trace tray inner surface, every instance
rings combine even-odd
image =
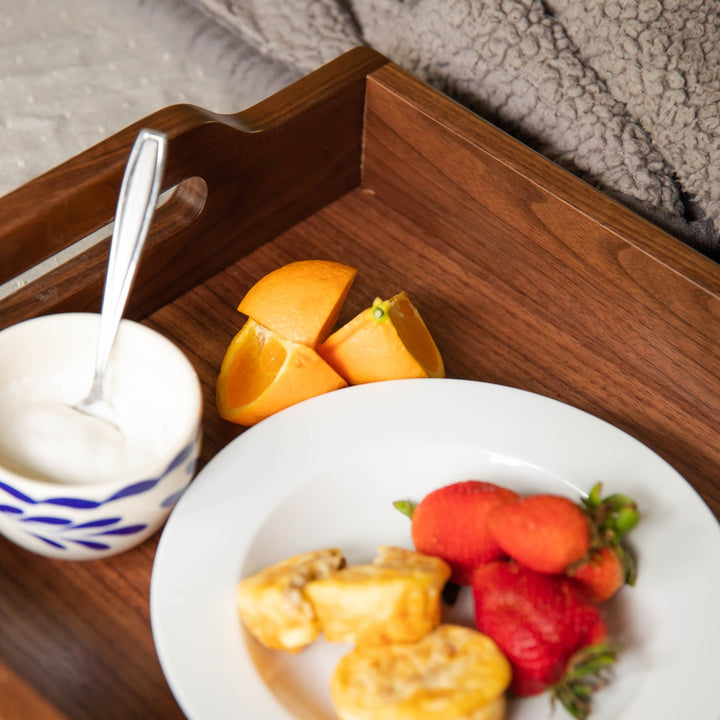
[[[704,259],[690,255],[681,272],[657,257],[674,252],[674,241],[626,211],[483,123],[464,128],[465,113],[417,83],[391,66],[372,75],[366,103],[362,185],[332,202],[148,318],[149,322],[184,344],[189,354],[202,347],[202,357],[194,355],[206,388],[207,417],[215,417],[212,389],[224,349],[244,318],[233,310],[243,293],[260,276],[285,261],[321,256],[353,265],[360,270],[339,320],[344,322],[380,296],[407,289],[434,334],[445,359],[448,376],[505,384],[545,394],[589,411],[617,425],[653,448],[697,487],[716,515],[720,514],[720,493],[710,470],[720,466],[720,449],[714,439],[720,426],[718,351],[712,330],[720,316],[718,294],[693,282],[694,261],[706,272]],[[225,423],[209,423],[205,457],[210,457],[240,430]],[[602,213],[631,229],[624,237],[606,224]],[[651,256],[641,244],[649,236],[658,252]],[[568,187],[578,198],[557,194]],[[632,232],[641,236],[637,243],[627,238]]]
[[[259,277],[287,261],[327,257],[359,268],[339,321],[345,322],[379,296],[406,290],[419,308],[444,356],[448,376],[506,384],[557,398],[608,420],[649,445],[685,476],[720,517],[720,354],[716,330],[720,314],[719,266],[676,241],[369,51],[362,50],[219,128],[211,117],[180,139],[185,110],[153,118],[174,136],[184,168],[175,167],[172,184],[200,174],[207,187],[189,184],[185,228],[174,238],[173,221],[161,222],[138,286],[134,316],[165,333],[185,350],[201,376],[205,397],[204,463],[243,429],[220,420],[214,406],[214,385],[225,348],[245,319],[235,309],[242,295]],[[94,563],[53,564],[5,544],[0,557],[4,581],[0,651],[4,663],[64,712],[76,719],[97,717],[98,708],[121,707],[119,717],[182,717],[159,670],[149,627],[147,596],[156,538],[129,553]],[[47,189],[75,177],[83,203],[98,201],[103,211],[91,225],[103,224],[112,210],[125,157],[135,129],[97,148],[58,173],[16,193],[12,207],[0,199],[0,241],[21,244],[30,230],[64,217],[70,222],[79,208],[64,200],[38,221],[31,208],[54,196]],[[36,281],[0,306],[0,325],[47,311],[97,309],[105,260],[102,246],[57,275]],[[270,163],[273,177],[244,192],[253,175]],[[196,193],[207,191],[207,204],[197,218]],[[95,189],[100,160],[113,163]],[[292,148],[304,142],[299,165]],[[20,258],[46,254],[44,246]],[[238,129],[244,134],[233,156]]]

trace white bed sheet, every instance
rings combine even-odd
[[[243,109],[292,80],[270,65],[265,75],[256,73],[247,85],[222,58],[231,56],[222,45],[231,43],[214,22],[204,22],[191,7],[175,2],[123,0],[1,0],[0,5],[0,192],[1,196],[151,112],[174,103],[193,103],[218,112],[235,112]],[[237,58],[238,47],[231,48]]]

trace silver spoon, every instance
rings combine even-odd
[[[112,237],[102,303],[99,334],[94,374],[89,394],[73,408],[79,411],[98,418],[120,429],[116,411],[106,397],[105,380],[108,364],[119,326],[136,272],[138,263],[155,209],[164,169],[167,150],[167,137],[161,132],[143,129],[138,135],[130,154],[121,185]]]

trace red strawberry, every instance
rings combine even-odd
[[[621,558],[616,550],[609,546],[604,546],[592,551],[587,556],[567,569],[567,575],[575,580],[585,592],[592,601],[599,602],[606,601],[611,597],[624,585],[626,578],[626,569]]]
[[[548,573],[562,573],[570,564],[583,558],[589,550],[591,537],[591,525],[585,512],[576,504],[564,497],[556,495],[537,494],[522,498],[495,508],[488,516],[487,523],[491,534],[505,553],[518,562],[536,571]]]
[[[463,585],[470,584],[472,571],[478,565],[503,556],[502,550],[487,529],[486,520],[490,512],[501,505],[515,501],[519,497],[515,492],[489,482],[474,480],[467,480],[442,487],[430,493],[417,505],[401,501],[394,506],[412,517],[412,538],[417,551],[444,559],[453,569],[452,582]]]
[[[479,567],[473,574],[473,591],[477,629],[492,638],[508,658],[513,668],[512,690],[518,696],[536,695],[552,687],[554,696],[581,713],[589,699],[582,694],[599,686],[600,681],[589,676],[600,667],[604,667],[614,660],[615,654],[602,643],[606,636],[606,627],[600,611],[568,577],[537,572],[511,561],[495,561]],[[580,663],[576,657],[580,650],[588,656],[588,663]]]
[[[636,526],[641,518],[637,503],[627,495],[617,493],[602,497],[602,483],[597,483],[582,502],[591,521],[593,529],[592,549],[587,564],[581,560],[579,564],[570,568],[573,576],[589,585],[591,595],[600,601],[614,595],[613,586],[617,585],[615,592],[624,584],[634,585],[637,572],[635,555],[631,547],[627,542],[627,536]]]

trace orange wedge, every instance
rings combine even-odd
[[[346,381],[339,375],[311,348],[287,339],[249,319],[231,342],[225,354],[216,385],[216,402],[220,414],[224,419],[246,426],[252,425],[278,411],[308,398],[346,386]]]
[[[304,260],[290,263],[280,267],[261,278],[244,296],[237,309],[263,326],[292,341],[313,347],[326,338],[335,324],[348,291],[357,273],[356,269],[336,262],[324,260]]]
[[[441,355],[422,318],[404,291],[385,301],[377,298],[372,305],[327,338],[316,350],[350,385],[384,380],[425,377],[444,377],[444,367]]]

